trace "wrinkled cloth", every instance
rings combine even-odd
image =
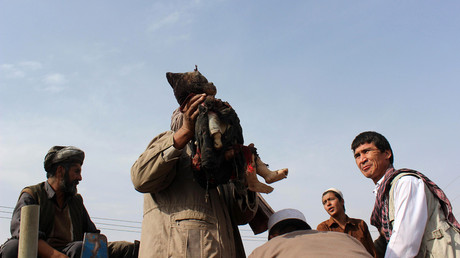
[[[280,258],[303,257],[351,257],[355,258],[366,257],[372,257],[358,240],[350,235],[338,232],[332,232],[328,231],[324,232],[313,230],[299,230],[275,237],[270,240],[263,245],[255,249],[249,256],[249,258],[268,258],[275,257]]]
[[[82,197],[79,194],[66,197],[64,208],[60,209],[57,204],[55,192],[47,181],[36,185],[27,187],[23,189],[17,203],[13,213],[10,229],[12,237],[2,246],[1,252],[3,257],[10,257],[17,256],[18,243],[20,226],[21,210],[22,206],[40,204],[39,238],[45,241],[52,247],[66,254],[71,257],[79,257],[80,255],[83,236],[84,232],[99,233],[89,216],[83,203]],[[55,212],[62,209],[62,213]]]
[[[253,218],[257,209],[257,200],[256,195],[240,185],[232,183],[222,185],[208,192],[195,181],[191,166],[191,150],[189,146],[180,151],[173,147],[173,131],[167,131],[154,138],[132,167],[131,172],[131,179],[136,190],[144,194],[144,210],[139,257],[245,257],[244,249],[237,225],[245,224]]]
[[[347,221],[344,230],[338,224],[332,217],[329,219],[321,223],[317,227],[317,231],[329,231],[340,232],[345,233],[355,238],[363,244],[366,249],[372,256],[377,257],[376,254],[372,238],[368,229],[367,225],[364,221],[360,219],[350,218],[347,215]]]
[[[200,185],[205,188],[213,188],[220,184],[228,183],[230,179],[242,180],[245,183],[246,160],[242,150],[244,141],[239,119],[236,113],[229,104],[218,99],[209,98],[203,104],[199,106],[199,114],[195,126],[195,138],[192,149],[193,167],[195,178]],[[210,133],[209,122],[209,112],[213,112],[218,118],[220,125],[226,125],[226,130],[222,134],[222,148],[217,150],[214,146],[214,140]],[[226,151],[233,150],[234,155],[232,159],[226,160]]]
[[[73,162],[78,163],[82,165],[85,157],[85,155],[83,151],[75,147],[71,146],[53,146],[48,152],[45,157],[44,161],[44,165],[45,171],[50,172],[51,172],[51,168],[54,164],[62,162]]]
[[[391,236],[392,228],[389,222],[388,195],[393,180],[399,173],[411,173],[416,175],[422,179],[428,188],[439,200],[445,216],[450,223],[460,231],[460,225],[452,213],[452,207],[450,202],[442,190],[433,182],[423,174],[415,170],[405,169],[396,170],[391,166],[385,173],[383,181],[378,189],[374,207],[371,217],[371,224],[381,231],[388,243]]]
[[[39,235],[40,239],[47,240],[53,229],[55,216],[55,210],[58,206],[55,192],[46,180],[45,181],[35,186],[27,187],[22,191],[14,210],[11,222],[10,230],[13,238],[19,238],[20,221],[21,213],[21,208],[26,205],[31,205],[36,204],[40,205],[40,214]],[[70,207],[69,213],[72,219],[72,223],[67,230],[69,232],[74,232],[73,236],[70,237],[72,241],[82,241],[84,232],[99,233],[95,225],[91,220],[85,207],[81,196],[78,194],[73,196],[67,196],[64,207],[71,205]],[[37,186],[43,191],[35,196],[35,190],[33,194],[25,189],[37,188]],[[79,219],[74,218],[78,213]],[[72,212],[72,210],[76,210],[78,212]]]

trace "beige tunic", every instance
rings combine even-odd
[[[209,191],[209,200],[205,201],[206,191],[194,180],[192,170],[190,166],[190,150],[177,150],[171,147],[173,143],[173,131],[168,131],[154,138],[132,167],[131,176],[135,189],[144,194],[144,213],[139,257],[245,257],[241,239],[236,224],[244,224],[254,217],[257,207],[257,202],[254,193],[243,191],[241,195],[236,194],[232,183]],[[229,209],[235,201],[239,201],[237,206],[243,209]]]
[[[356,258],[365,257],[369,258],[372,257],[358,240],[348,234],[337,232],[309,230],[298,230],[273,238],[263,245],[255,249],[248,258],[266,258],[277,257],[281,258],[286,257],[334,257],[341,258],[345,257]]]

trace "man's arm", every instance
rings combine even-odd
[[[370,232],[366,223],[362,220],[361,219],[359,226],[359,227],[363,233],[363,241],[362,243],[366,249],[373,257],[377,257],[375,248],[374,243],[371,236]]]
[[[184,105],[182,110],[183,114],[183,118],[182,125],[177,131],[174,135],[174,147],[177,149],[183,149],[192,138],[194,137],[195,125],[196,120],[199,114],[198,106],[203,103],[206,97],[206,94],[200,94],[194,96]]]
[[[10,228],[11,234],[13,238],[19,238],[21,211],[22,207],[29,205],[33,205],[38,204],[34,198],[33,199],[32,195],[27,192],[22,192],[20,196],[13,212]],[[46,233],[39,231],[39,236],[40,238],[44,238]]]
[[[385,257],[414,257],[418,254],[428,217],[427,212],[427,207],[426,198],[423,181],[417,177],[411,176],[405,176],[397,180],[394,191],[394,205],[395,217],[393,227],[393,231],[387,247]]]
[[[45,241],[41,239],[38,242],[38,256],[40,257],[59,258],[68,258],[68,256],[58,251],[52,247]]]
[[[178,150],[173,147],[173,131],[168,132],[165,132],[159,135],[152,140],[145,151],[140,156],[131,169],[131,179],[136,190],[143,193],[153,193],[158,192],[168,187],[175,175],[175,170],[174,168],[183,150]]]
[[[172,181],[175,175],[174,167],[182,152],[182,150],[193,137],[194,133],[196,119],[199,113],[198,106],[205,100],[206,94],[200,94],[192,97],[183,107],[182,126],[175,132],[166,132],[161,134],[153,139],[145,151],[134,164],[131,170],[131,178],[136,190],[145,193],[154,193],[165,189]]]
[[[11,224],[11,233],[13,238],[19,238],[20,223],[21,213],[21,208],[27,205],[31,205],[38,204],[32,196],[27,192],[22,192],[19,198],[13,213]],[[67,257],[66,255],[60,252],[53,248],[45,241],[46,235],[43,231],[39,231],[38,249],[38,253],[40,257]]]

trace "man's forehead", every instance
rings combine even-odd
[[[376,147],[377,146],[373,143],[375,142],[372,142],[368,143],[364,143],[360,145],[355,149],[355,153],[365,149]]]
[[[81,169],[82,165],[81,167],[81,164],[77,163],[74,163],[69,167],[72,169]]]

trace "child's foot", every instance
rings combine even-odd
[[[222,134],[220,133],[215,133],[214,135],[213,133],[214,144],[214,148],[217,150],[221,149],[223,145],[221,139]]]
[[[277,170],[275,171],[271,171],[271,173],[269,173],[269,175],[264,178],[266,182],[266,183],[270,184],[277,181],[281,180],[287,177],[288,173],[288,168],[284,168],[284,169]]]
[[[267,194],[272,192],[274,189],[274,188],[260,182],[258,182],[254,184],[248,183],[248,189],[254,192],[267,193]]]

